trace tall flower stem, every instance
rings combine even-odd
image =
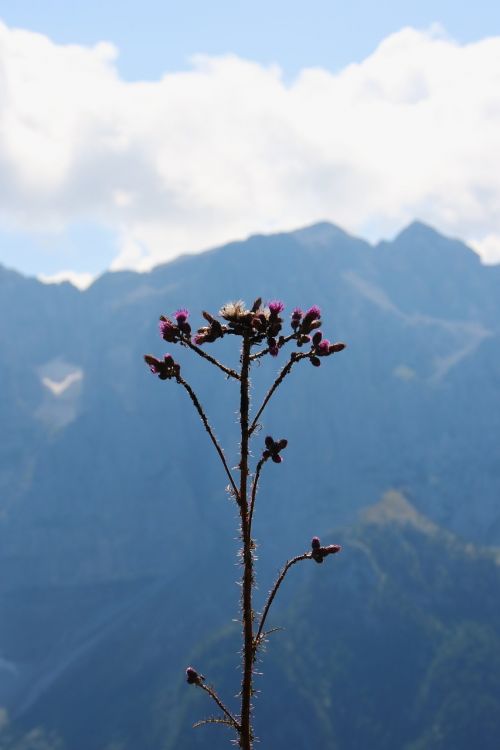
[[[251,536],[248,489],[248,482],[249,470],[248,464],[249,450],[249,389],[250,353],[251,349],[250,336],[247,332],[243,337],[241,360],[240,387],[240,416],[241,440],[239,505],[241,521],[241,533],[243,545],[243,568],[241,605],[242,609],[243,643],[243,668],[241,694],[240,736],[240,747],[244,750],[252,750],[253,738],[251,723],[251,708],[253,669],[253,651],[254,647],[253,628],[252,594],[253,580],[253,546]]]
[[[240,699],[240,713],[230,711],[212,687],[204,682],[205,678],[192,667],[186,669],[187,683],[196,685],[209,695],[221,713],[198,722],[194,725],[218,724],[230,727],[235,732],[240,750],[254,750],[254,736],[252,727],[254,666],[261,646],[269,635],[279,628],[265,629],[270,610],[280,587],[290,569],[300,561],[311,559],[320,564],[325,558],[340,551],[340,544],[322,546],[319,537],[313,537],[310,551],[289,559],[281,570],[268,596],[261,614],[256,617],[253,610],[255,543],[252,537],[252,526],[262,467],[269,460],[276,464],[282,463],[281,451],[287,447],[288,441],[283,438],[276,440],[270,435],[265,436],[263,450],[253,469],[250,465],[250,440],[261,426],[259,420],[271,399],[297,362],[307,358],[314,367],[322,365],[322,359],[345,348],[342,342],[331,344],[318,329],[321,324],[320,309],[315,305],[304,313],[298,308],[293,311],[290,322],[293,332],[285,336],[281,334],[283,321],[280,315],[284,308],[282,301],[273,300],[264,308],[260,296],[248,311],[242,301],[226,303],[218,314],[226,322],[222,323],[207,312],[202,313],[208,325],[198,329],[198,334],[191,339],[191,325],[187,321],[189,313],[184,307],[175,313],[176,324],[164,316],[160,317],[160,332],[164,340],[185,346],[223,372],[229,378],[239,381],[240,391],[239,419],[240,425],[240,458],[238,467],[230,468],[224,453],[197,395],[189,384],[181,375],[181,368],[169,353],[160,358],[147,354],[143,356],[151,372],[161,380],[174,380],[186,391],[218,455],[229,482],[228,492],[236,501],[240,516],[240,535],[242,543],[240,558],[242,569],[240,606],[242,630],[242,669]],[[298,347],[311,343],[308,351],[292,352],[266,393],[254,416],[250,419],[250,372],[253,362],[268,354],[274,358],[284,345],[294,340]],[[233,370],[202,349],[198,344],[210,343],[227,335],[237,336],[242,338],[239,371]],[[266,342],[265,348],[252,354],[252,347],[257,347]]]

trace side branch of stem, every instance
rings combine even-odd
[[[210,686],[201,682],[197,685],[206,692],[214,701],[225,715],[230,723],[235,728],[237,732],[240,732],[241,727],[238,721],[224,704],[219,697],[213,688]]]
[[[311,551],[297,556],[286,562],[270,592],[262,613],[258,629],[254,641],[254,658],[264,630],[264,626],[270,609],[276,595],[286,575],[292,566],[301,561],[312,558]]]
[[[239,374],[234,370],[226,366],[215,358],[199,347],[191,342],[188,338],[184,339],[183,337],[182,343],[193,351],[197,353],[200,357],[206,360],[221,370],[229,377],[239,380],[240,378]]]
[[[266,460],[265,458],[261,458],[257,465],[255,474],[252,485],[250,506],[249,511],[249,518],[248,522],[249,530],[249,534],[251,535],[253,516],[256,497],[261,470]]]
[[[229,480],[236,499],[239,502],[239,492],[230,470],[227,464],[223,451],[219,444],[209,423],[205,413],[196,395],[190,385],[180,376],[178,376],[177,380],[185,389],[190,397],[213,444],[219,456]]]
[[[260,417],[272,396],[292,368],[294,364],[302,359],[306,358],[310,355],[306,353],[293,353],[287,363],[283,368],[267,393],[249,429],[249,435],[252,435],[257,426]]]

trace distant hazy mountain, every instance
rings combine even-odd
[[[189,403],[173,383],[158,382],[145,368],[141,354],[169,351],[157,333],[157,316],[187,305],[196,326],[202,308],[215,312],[227,299],[282,298],[288,307],[321,305],[325,336],[348,342],[348,350],[319,368],[297,367],[264,415],[262,432],[289,438],[284,464],[266,470],[258,507],[259,566],[267,582],[285,556],[303,550],[313,534],[352,524],[360,510],[375,503],[387,490],[398,489],[427,520],[477,545],[500,545],[500,266],[484,267],[471,249],[415,222],[393,241],[373,247],[326,223],[288,234],[255,237],[197,256],[185,257],[145,274],[106,274],[84,293],[67,284],[47,286],[0,268],[0,567],[0,700],[11,717],[9,741],[39,725],[60,735],[68,750],[173,747],[182,723],[175,687],[187,658],[235,615],[235,518],[224,494],[225,478]],[[471,621],[453,606],[482,586],[480,579],[486,569],[493,588],[498,585],[494,562],[479,562],[469,551],[462,562],[468,581],[450,585],[451,614],[439,637],[412,621],[427,596],[416,571],[409,573],[407,610],[388,615],[393,628],[409,628],[423,652],[421,669],[412,671],[412,709],[405,719],[395,707],[400,734],[387,735],[371,721],[349,740],[349,711],[344,721],[327,700],[318,732],[336,738],[327,748],[371,747],[421,749],[441,748],[435,677],[425,670],[458,638],[453,655],[444,652],[436,669],[452,675],[472,639],[487,663],[494,644],[489,635],[497,610],[475,611]],[[205,364],[179,351],[185,377],[196,386],[230,458],[236,458],[236,388]],[[327,627],[327,613],[310,624],[310,655],[290,668],[307,670],[310,659],[324,659],[332,668],[339,656],[334,624],[337,598]],[[361,587],[351,573],[359,552],[349,551],[333,567],[344,574],[353,612],[362,618],[368,577]],[[300,631],[308,587],[290,608],[289,636],[278,636],[269,649],[277,669],[286,644]],[[429,532],[432,563],[449,578],[458,555]],[[390,695],[402,698],[397,675],[391,671],[366,714],[389,711]],[[395,581],[406,558],[392,541],[383,554],[389,591],[403,585]],[[256,401],[280,364],[274,360],[255,369]],[[500,692],[493,683],[470,727],[484,721]],[[429,602],[438,608],[440,580],[421,579],[429,586]],[[361,677],[349,689],[353,701],[365,706]],[[287,675],[285,693],[295,692],[298,677]],[[222,344],[221,356],[236,362],[237,354]],[[320,570],[324,586],[334,586],[328,570]],[[406,553],[420,556],[414,535]],[[370,636],[360,625],[359,636],[366,645]],[[262,438],[255,438],[254,453],[258,455]],[[389,538],[401,538],[389,523]]]

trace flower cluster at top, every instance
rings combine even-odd
[[[275,358],[286,343],[293,341],[299,349],[308,348],[305,354],[313,366],[317,367],[321,365],[321,358],[339,352],[346,347],[342,342],[332,343],[324,337],[321,331],[321,310],[316,304],[305,311],[295,307],[290,317],[291,333],[283,333],[284,318],[283,320],[284,303],[278,300],[273,300],[264,305],[259,297],[249,310],[242,301],[230,302],[223,306],[219,312],[220,320],[204,310],[202,314],[206,324],[198,328],[194,336],[189,320],[189,311],[184,308],[177,310],[171,318],[161,315],[159,323],[159,331],[162,338],[169,343],[177,343],[200,351],[199,346],[211,343],[228,335],[249,336],[251,346],[265,346],[256,356],[269,355]],[[164,379],[174,376],[168,368],[148,355],[146,361],[153,373]]]

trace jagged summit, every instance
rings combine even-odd
[[[333,241],[340,238],[347,238],[354,239],[354,237],[338,226],[327,221],[323,221],[292,231],[290,235],[303,244],[309,245],[314,244],[328,244]]]
[[[429,259],[440,258],[451,253],[456,258],[460,258],[467,263],[480,264],[480,258],[476,251],[460,240],[441,233],[429,225],[419,220],[415,220],[405,228],[389,243],[380,243],[381,245],[390,246],[397,250],[407,250],[411,252],[417,252],[421,255],[429,253]]]
[[[397,242],[402,239],[421,240],[426,239],[424,240],[446,239],[446,237],[431,226],[420,220],[416,219],[409,224],[398,233],[393,241]]]

